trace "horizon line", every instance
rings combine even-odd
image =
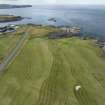
[[[61,6],[66,5],[88,5],[86,6],[91,5],[98,5],[103,6],[101,5],[105,6],[105,4],[88,4],[82,3],[84,4],[80,3],[82,4],[77,3],[79,4],[50,4],[52,3],[46,4],[30,4],[32,3],[28,4],[24,4],[18,3],[19,4],[13,3],[0,3],[0,4],[11,5],[63,5]]]

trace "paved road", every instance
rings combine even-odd
[[[28,33],[24,32],[22,36],[21,36],[19,40],[16,44],[14,48],[9,52],[11,53],[8,53],[6,57],[4,59],[0,65],[0,71],[2,71],[6,69],[9,65],[9,64],[13,63],[12,62],[21,50],[28,39],[29,35]]]

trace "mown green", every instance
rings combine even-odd
[[[105,62],[104,58],[101,57],[102,52],[92,41],[88,40],[84,40],[77,38],[69,38],[54,40],[49,39],[45,38],[31,38],[24,47],[21,52],[16,58],[14,61],[2,75],[1,74],[0,81],[0,105],[105,105]],[[80,90],[76,91],[75,87],[78,85],[82,86],[81,87]]]

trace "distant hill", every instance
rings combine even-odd
[[[6,9],[17,8],[21,8],[32,7],[32,5],[16,5],[4,4],[0,4],[0,9]]]

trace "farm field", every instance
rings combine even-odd
[[[84,40],[74,37],[54,40],[43,37],[50,32],[56,30],[50,29],[45,29],[35,28],[31,27],[31,31],[27,32],[30,33],[30,37],[28,41],[20,53],[6,71],[0,75],[0,105],[105,105],[105,59],[102,58],[102,50],[97,47],[94,44],[91,40]],[[79,88],[78,89],[75,87],[79,86]]]

